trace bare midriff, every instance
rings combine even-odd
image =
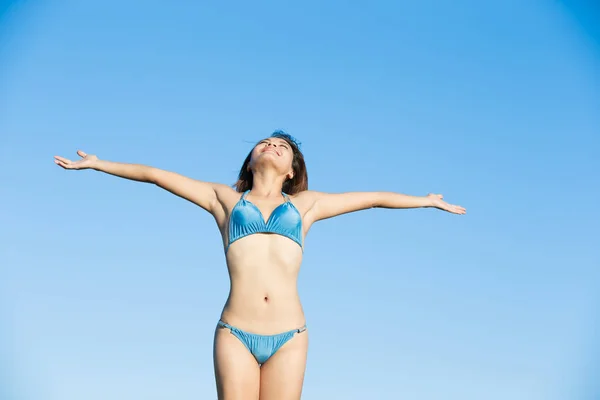
[[[303,252],[301,247],[295,242],[288,238],[275,234],[254,234],[238,240],[231,244],[226,254],[226,258],[230,280],[230,292],[221,316],[223,321],[245,331],[260,334],[274,334],[302,327],[306,323],[297,288],[297,283]]]

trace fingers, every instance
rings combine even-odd
[[[66,158],[59,156],[54,156],[55,163],[65,169],[79,169],[81,165],[81,160],[74,162]],[[84,158],[88,156],[87,155],[84,151],[78,149],[77,153],[80,157]]]
[[[466,214],[466,210],[464,207],[456,205],[449,204],[444,202],[441,206],[437,207],[448,212],[461,215]]]
[[[64,162],[57,159],[55,159],[55,163],[65,169],[69,169],[71,168],[69,164]]]
[[[451,212],[458,214],[466,214],[466,209],[463,207],[454,205],[452,206],[451,207]]]
[[[68,164],[72,162],[71,161],[63,157],[59,156],[54,156],[55,160]]]
[[[466,209],[461,206],[449,204],[443,201],[443,195],[441,194],[429,193],[428,196],[434,197],[434,207],[446,211],[456,214],[460,214],[461,215],[466,214]]]
[[[56,164],[66,169],[70,169],[72,168],[71,165],[72,164],[71,160],[65,158],[60,156],[54,156],[54,160]]]

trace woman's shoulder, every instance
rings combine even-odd
[[[304,190],[289,196],[293,203],[304,208],[310,208],[314,202],[319,196],[320,192],[309,190]]]
[[[216,183],[214,187],[217,197],[221,203],[228,204],[235,203],[239,200],[243,193],[238,192],[232,187],[226,184]]]
[[[317,198],[324,193],[321,192],[312,190],[304,190],[289,196],[291,197],[291,198],[300,200],[313,199]]]

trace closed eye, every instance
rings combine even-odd
[[[281,147],[287,149],[285,150],[290,150],[290,149],[289,145],[285,142],[279,143],[273,143],[267,140],[263,140],[259,142],[258,145],[266,145],[271,144],[271,143],[277,147]]]

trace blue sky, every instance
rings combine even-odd
[[[88,171],[63,171],[51,162],[55,154],[75,158],[77,148],[109,160],[149,164],[205,180],[231,183],[252,144],[275,129],[285,129],[303,143],[311,189],[329,192],[383,190],[419,195],[435,192],[468,209],[466,217],[431,210],[370,210],[319,223],[309,232],[299,285],[310,331],[310,347],[303,399],[317,399],[592,399],[597,388],[593,380],[600,361],[597,312],[600,283],[597,224],[599,220],[597,172],[600,168],[600,41],[595,28],[599,10],[565,2],[539,1],[373,2],[343,1],[191,3],[109,2],[4,2],[0,24],[0,125],[1,185],[0,379],[15,398],[55,400],[215,399],[212,365],[212,333],[227,295],[228,283],[220,237],[210,215],[160,189]]]

